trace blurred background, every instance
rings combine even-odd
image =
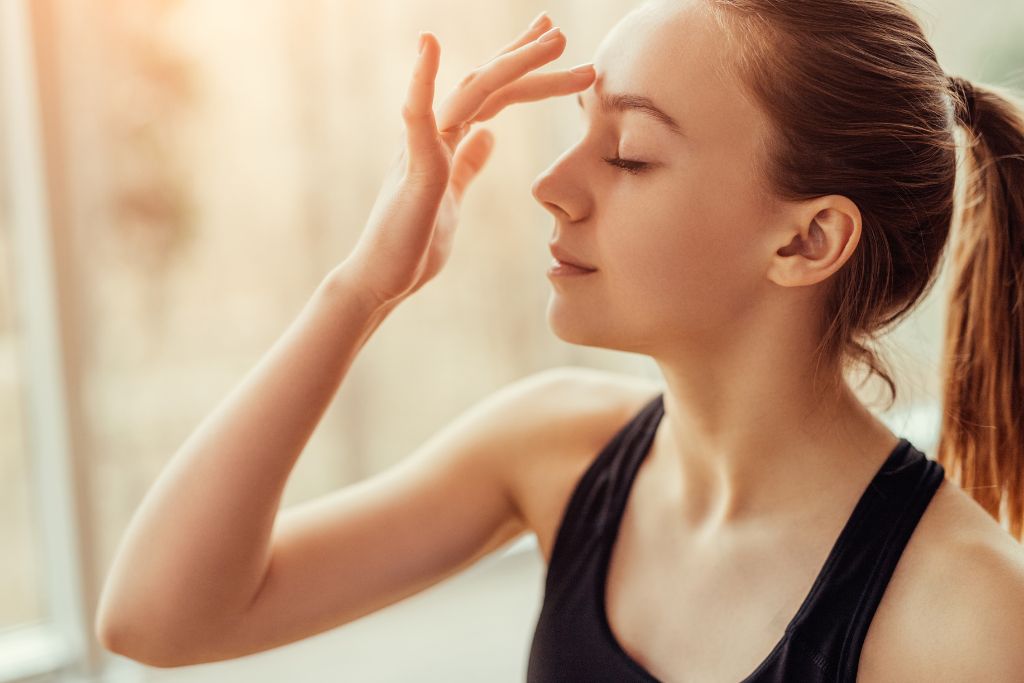
[[[397,145],[405,92],[420,30],[432,30],[443,44],[437,98],[546,10],[569,37],[566,51],[548,70],[588,61],[605,33],[636,2],[565,0],[482,3],[465,0],[355,2],[351,0],[0,0],[0,60],[3,181],[0,216],[0,683],[8,681],[522,681],[545,571],[531,537],[502,548],[462,574],[357,622],[304,641],[234,661],[174,669],[154,669],[105,652],[94,641],[91,626],[98,590],[131,515],[177,447],[288,326],[323,277],[354,246]],[[513,380],[549,366],[580,365],[657,378],[657,369],[646,357],[564,344],[545,323],[551,217],[529,195],[530,184],[580,133],[580,120],[571,97],[513,106],[485,125],[497,133],[493,157],[466,198],[456,248],[442,275],[391,314],[358,358],[288,481],[283,506],[304,501],[378,472],[399,460],[468,406]],[[914,5],[947,71],[1020,89],[1024,75],[1024,5],[1017,0],[921,0]],[[938,369],[946,290],[942,280],[914,316],[886,338],[882,350],[895,371],[900,400],[881,417],[929,453],[937,426]],[[882,395],[876,383],[866,385],[866,400]]]

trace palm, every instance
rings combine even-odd
[[[435,223],[431,231],[432,235],[429,247],[422,262],[422,270],[412,290],[414,292],[427,282],[436,276],[448,261],[451,251],[459,213],[459,203],[450,187],[442,198]]]
[[[593,70],[536,74],[530,72],[555,58],[564,49],[564,37],[552,29],[553,40],[544,43],[536,40],[546,29],[550,20],[545,17],[487,63],[470,72],[439,106],[436,117],[433,109],[434,86],[439,60],[439,46],[434,35],[426,33],[402,113],[405,124],[404,143],[376,202],[367,225],[348,262],[362,284],[381,304],[399,300],[415,291],[437,275],[450,258],[463,195],[488,160],[494,136],[484,128],[471,129],[475,123],[488,120],[510,103],[536,100],[583,90],[594,78]]]
[[[460,208],[459,203],[450,187],[442,199],[434,229],[434,233],[429,250],[425,271],[429,279],[437,274],[447,261],[450,255]]]

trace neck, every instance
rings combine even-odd
[[[765,368],[732,367],[730,373],[715,372],[713,366],[705,365],[687,372],[660,362],[666,382],[664,398],[665,413],[652,446],[664,461],[659,465],[670,483],[670,499],[684,527],[714,534],[752,521],[813,519],[814,514],[860,493],[898,442],[897,437],[864,406],[843,380],[835,383],[837,390],[812,380],[809,373],[800,374],[780,363],[776,372],[761,372]],[[747,357],[764,364],[767,359],[756,354]]]

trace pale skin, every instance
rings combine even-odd
[[[809,356],[822,331],[814,324],[824,282],[846,262],[861,236],[857,205],[839,194],[796,203],[779,202],[763,190],[756,168],[759,137],[768,133],[766,118],[717,64],[727,61],[727,44],[693,3],[658,2],[633,11],[610,32],[595,56],[596,71],[533,73],[562,54],[566,38],[533,42],[553,25],[547,16],[466,77],[437,107],[433,104],[440,45],[431,33],[416,62],[404,109],[405,140],[352,255],[329,274],[292,326],[180,448],[140,505],[115,559],[97,612],[97,635],[109,649],[159,667],[233,658],[304,638],[355,619],[432,585],[528,530],[551,539],[551,514],[565,499],[529,503],[522,492],[549,491],[556,469],[578,473],[613,423],[649,397],[650,391],[593,391],[592,382],[561,371],[536,374],[494,393],[455,420],[397,466],[371,479],[278,513],[279,500],[289,473],[356,355],[388,313],[437,275],[449,257],[462,196],[489,159],[491,134],[475,125],[512,103],[580,93],[584,106],[585,134],[535,181],[532,196],[554,215],[553,238],[598,270],[579,279],[553,279],[547,321],[565,341],[648,354],[663,372],[666,412],[638,485],[647,511],[663,511],[672,522],[658,540],[699,566],[702,557],[726,561],[745,538],[794,537],[793,528],[818,545],[835,538],[851,503],[896,443],[896,437],[849,392],[822,397],[810,380]],[[598,94],[643,93],[679,123],[682,135],[636,112],[600,112]],[[664,680],[692,680],[700,662],[674,669],[671,650],[652,640],[646,657]],[[1019,573],[999,572],[1002,604],[1009,594],[1024,608]],[[616,156],[652,164],[635,176],[602,160]],[[992,617],[1001,632],[1024,634],[1024,626]],[[984,655],[988,672],[996,665],[991,650]],[[816,556],[800,573],[817,571]]]

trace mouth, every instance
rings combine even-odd
[[[556,240],[548,243],[550,253],[553,259],[550,272],[555,272],[567,274],[572,273],[578,274],[594,272],[598,269],[574,260],[577,256],[569,249],[567,249]]]
[[[592,274],[598,270],[587,268],[578,265],[560,261],[556,258],[552,260],[551,265],[547,273],[550,276],[579,276]]]

